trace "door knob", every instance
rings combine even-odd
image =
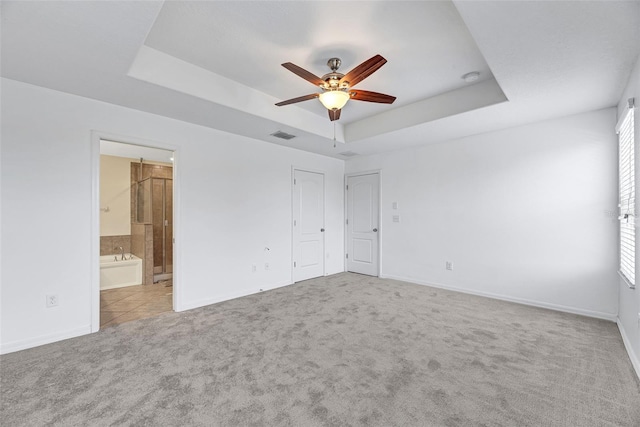
[[[374,227],[373,232],[377,232],[378,230],[379,229],[375,228]]]
[[[323,232],[326,230],[323,228],[321,228],[320,231]]]

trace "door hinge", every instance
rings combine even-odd
[[[346,190],[350,189],[349,188],[348,184],[347,186],[346,184]]]
[[[347,252],[346,257],[348,260],[348,254]]]
[[[350,224],[349,223],[347,218],[346,221],[346,225]]]
[[[297,183],[297,181],[294,177],[294,185],[298,184]]]
[[[297,226],[297,223],[295,219],[293,222],[294,227],[295,226]]]
[[[294,268],[297,267],[295,260],[294,262]]]

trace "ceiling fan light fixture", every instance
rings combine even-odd
[[[319,97],[320,102],[329,110],[341,110],[350,98],[349,93],[341,90],[332,90],[330,91],[326,91],[320,94]]]

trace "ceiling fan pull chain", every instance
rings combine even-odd
[[[333,146],[335,149],[336,145],[336,121],[333,121],[333,138],[334,144]]]

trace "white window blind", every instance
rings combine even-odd
[[[634,131],[634,116],[633,99],[629,99],[629,108],[617,128],[619,140],[619,176],[620,238],[620,271],[631,287],[635,287],[635,178]]]

